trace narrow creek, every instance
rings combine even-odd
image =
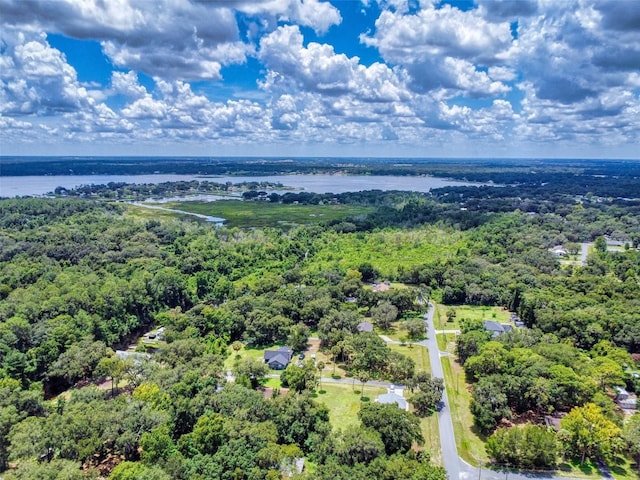
[[[156,205],[151,205],[139,202],[129,202],[133,205],[146,208],[151,209],[166,211],[180,214],[192,216],[203,219],[206,221],[214,223],[217,225],[223,225],[226,219],[217,217],[191,212],[163,207]]]

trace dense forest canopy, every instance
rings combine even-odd
[[[312,466],[305,478],[444,479],[444,471],[431,462],[418,427],[389,430],[389,424],[418,425],[416,414],[430,415],[444,386],[417,373],[411,360],[389,349],[375,334],[358,334],[358,324],[369,317],[381,328],[397,320],[408,324],[425,307],[415,300],[426,297],[445,304],[500,305],[517,314],[528,327],[493,339],[475,322],[464,323],[456,351],[473,386],[472,412],[479,430],[496,436],[486,444],[492,458],[517,464],[502,448],[519,440],[502,427],[530,411],[535,419],[555,411],[572,412],[565,424],[566,456],[606,458],[612,451],[603,439],[601,450],[580,450],[570,435],[575,422],[600,415],[612,424],[601,423],[613,446],[633,457],[637,450],[620,446],[635,433],[636,422],[624,422],[612,401],[614,386],[640,393],[637,371],[640,348],[640,203],[532,185],[519,188],[447,188],[424,194],[404,192],[365,192],[332,196],[330,201],[375,207],[370,214],[313,225],[244,229],[213,226],[199,221],[144,217],[128,204],[112,202],[110,188],[93,191],[91,198],[25,198],[0,200],[0,467],[12,479],[63,471],[71,478],[251,478],[280,478],[282,467],[303,456]],[[312,362],[287,368],[281,379],[291,392],[268,399],[257,389],[265,380],[264,363],[250,361],[233,363],[234,384],[226,383],[228,361],[243,344],[257,348],[287,344],[299,351],[310,335],[320,338],[322,348],[362,383],[375,378],[415,386],[413,414],[372,404],[362,408],[356,431],[332,431],[328,410],[311,396],[317,380]],[[127,360],[113,354],[153,328],[164,327],[163,341]],[[561,262],[549,249],[562,244],[574,256],[585,242],[594,243],[586,261]],[[328,198],[285,193],[270,198],[273,203],[317,203]],[[557,441],[533,426],[522,435],[543,449]],[[526,467],[552,465],[557,455],[531,455],[519,463]],[[372,281],[399,282],[407,287],[374,293]],[[96,379],[111,379],[107,390],[91,386]],[[607,248],[607,239],[619,242],[617,249]]]

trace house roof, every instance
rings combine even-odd
[[[361,332],[373,332],[373,324],[369,322],[365,321],[361,322],[357,325],[357,330]]]
[[[293,351],[290,347],[283,346],[276,350],[268,350],[264,352],[264,358],[265,362],[271,363],[273,361],[277,361],[282,364],[285,365],[290,361],[293,355]]]
[[[140,361],[146,359],[151,358],[151,355],[147,353],[131,351],[119,350],[115,350],[115,354],[122,360],[132,359],[134,361]]]
[[[286,366],[289,362],[291,359],[291,357],[286,355],[283,353],[278,353],[278,354],[274,356],[269,359],[266,359],[266,362],[270,364],[275,363],[282,364],[280,365]]]
[[[377,397],[376,402],[383,404],[396,404],[400,408],[406,410],[408,407],[407,401],[401,396],[395,393],[385,393],[387,394],[382,394]]]
[[[494,332],[498,332],[503,333],[505,330],[502,324],[499,323],[495,321],[489,320],[485,320],[484,323],[485,330]]]

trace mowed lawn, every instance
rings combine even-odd
[[[262,227],[296,225],[319,224],[354,216],[363,215],[375,211],[373,207],[354,205],[318,205],[284,204],[236,200],[222,200],[210,202],[194,201],[175,202],[163,203],[162,207],[211,216],[223,218],[226,226],[246,228],[251,227]]]
[[[253,360],[264,359],[264,354],[265,350],[269,350],[271,348],[265,348],[261,349],[255,348],[246,348],[243,344],[243,346],[240,350],[236,351],[229,347],[230,355],[226,358],[224,363],[224,367],[226,371],[233,370],[234,363],[238,359],[243,360],[248,358]],[[275,372],[277,373],[279,371],[272,371],[272,373]],[[275,349],[279,347],[271,347]]]
[[[435,413],[426,418],[422,418],[420,422],[422,434],[424,439],[424,443],[423,448],[430,453],[432,461],[437,465],[443,466],[443,462],[440,438],[439,433],[439,424],[437,415]]]
[[[428,417],[419,419],[424,442],[423,448],[429,452],[434,463],[441,465],[443,464],[438,419],[435,413]],[[416,371],[425,371],[431,373],[431,367],[428,349],[420,345],[405,346],[394,344],[389,344],[390,349],[401,353],[412,359],[416,365]],[[411,396],[411,392],[407,390],[403,393],[406,399]]]
[[[473,423],[473,417],[470,410],[471,393],[465,381],[465,375],[461,366],[450,357],[441,357],[442,364],[451,413],[458,454],[468,463],[477,466],[479,462],[485,464],[488,460],[483,440],[475,431]]]
[[[436,330],[460,330],[460,323],[463,319],[472,320],[492,320],[501,323],[510,323],[510,312],[502,307],[490,306],[454,305],[449,305],[437,304],[434,316],[434,326]],[[455,319],[451,322],[447,322],[447,311],[451,309],[455,312]]]
[[[318,394],[315,400],[327,406],[330,413],[330,422],[334,430],[346,430],[346,429],[359,426],[358,412],[364,403],[360,400],[361,396],[361,389],[362,385],[356,380],[355,385],[323,382],[320,388],[326,393]],[[366,385],[364,391],[364,396],[369,398],[373,402],[378,395],[386,392],[385,388]]]
[[[388,344],[389,348],[393,351],[396,351],[412,359],[416,365],[416,371],[423,371],[431,373],[431,367],[428,349],[421,345],[410,345]]]

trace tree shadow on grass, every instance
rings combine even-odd
[[[596,466],[592,464],[588,459],[585,463],[581,465],[579,459],[574,459],[558,463],[557,470],[564,472],[570,472],[577,469],[581,472],[586,475],[592,475],[598,471]]]
[[[474,424],[471,428],[471,432],[477,436],[483,443],[486,443],[488,437]]]

